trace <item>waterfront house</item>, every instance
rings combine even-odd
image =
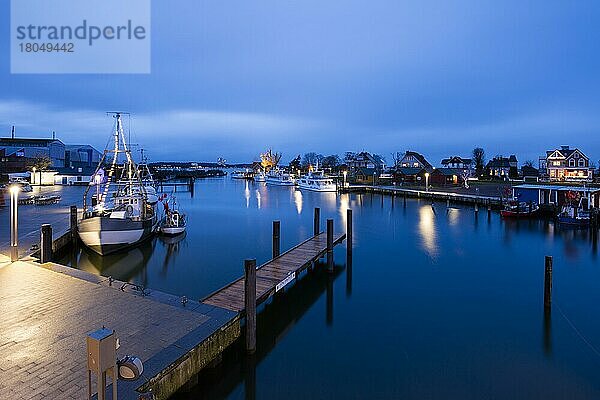
[[[497,156],[490,160],[486,166],[486,174],[488,177],[505,179],[518,177],[518,163],[517,159],[515,155],[511,155],[511,156],[507,158],[502,156]]]
[[[394,182],[401,184],[410,184],[425,185],[425,174],[429,172],[425,168],[413,167],[400,167],[396,169],[394,175]]]
[[[464,184],[465,175],[465,171],[469,171],[467,169],[451,168],[438,168],[434,169],[430,176],[430,181],[431,185],[441,186],[456,185],[460,185]]]
[[[459,156],[452,156],[442,160],[441,164],[443,168],[449,168],[456,169],[467,170],[472,173],[473,169],[473,162],[471,158],[463,158]]]
[[[589,158],[580,150],[576,148],[572,149],[568,146],[561,146],[560,149],[551,150],[546,152],[546,161],[545,159],[546,175],[550,181],[591,181],[593,178],[593,170],[590,166]]]
[[[527,181],[532,182],[532,181],[537,182],[539,179],[539,170],[533,167],[528,165],[525,165],[521,167],[521,175],[523,178],[523,180],[527,182]]]
[[[415,168],[424,169],[429,172],[433,170],[432,165],[426,160],[424,156],[416,152],[412,151],[406,151],[405,155],[400,159],[397,165],[401,168]]]
[[[354,177],[354,181],[358,184],[368,184],[372,185],[376,181],[376,177],[378,174],[376,168],[369,168],[363,167],[355,169]]]
[[[378,155],[364,151],[359,153],[347,152],[346,154],[344,162],[350,171],[354,171],[360,168],[371,168],[375,169],[379,172],[383,171],[386,165],[384,160]]]

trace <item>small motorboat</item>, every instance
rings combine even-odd
[[[61,196],[59,195],[42,195],[38,196],[34,196],[34,204],[37,205],[45,205],[56,204],[61,201]]]
[[[505,204],[504,208],[501,212],[501,216],[505,218],[528,218],[535,217],[539,212],[539,207],[537,203],[533,202],[520,202],[517,200],[512,200]]]
[[[561,211],[558,215],[557,218],[560,225],[576,227],[584,227],[589,226],[590,222],[590,210],[585,208],[583,202],[584,198],[582,198],[579,203],[577,207],[576,207],[569,203],[563,206]]]
[[[160,224],[159,228],[160,232],[166,235],[172,236],[179,235],[185,232],[186,228],[186,216],[178,210],[177,203],[175,197],[172,197],[172,204],[170,207],[168,199],[163,202],[164,207],[165,215]]]

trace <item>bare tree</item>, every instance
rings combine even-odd
[[[477,176],[481,176],[483,174],[485,166],[485,153],[484,149],[480,147],[476,147],[472,152],[474,163],[475,161],[475,167]]]
[[[531,160],[528,160],[524,162],[523,166],[529,167],[533,168],[534,164],[535,163]]]
[[[396,168],[400,166],[400,163],[404,156],[404,153],[400,152],[395,152],[391,154],[393,162],[393,167]]]
[[[323,156],[314,152],[310,152],[305,154],[304,155],[302,161],[302,166],[304,167],[315,166],[318,162],[319,164],[323,160]]]
[[[282,156],[282,154],[280,153],[274,152],[270,149],[268,149],[268,151],[260,155],[261,161],[261,165],[265,171],[267,171],[277,166]]]

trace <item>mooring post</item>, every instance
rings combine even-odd
[[[475,206],[475,213],[477,216],[478,210],[478,204],[476,201]]]
[[[49,224],[43,224],[41,227],[41,237],[40,244],[41,242],[40,257],[40,262],[43,263],[50,262],[52,259],[52,226]]]
[[[245,273],[245,300],[246,322],[246,351],[251,354],[255,352],[256,348],[256,259],[246,259],[244,263]]]
[[[447,202],[447,208],[451,207],[450,206],[450,198],[448,195]]]
[[[195,181],[193,177],[190,177],[189,186],[190,195],[192,198],[194,197]]]
[[[488,201],[487,211],[488,219],[492,218],[491,217],[491,204],[489,200]]]
[[[346,234],[347,254],[347,258],[351,260],[353,249],[353,228],[352,213],[352,209],[347,209],[347,215],[346,220],[347,224],[346,229]]]
[[[314,236],[318,235],[320,232],[320,208],[316,207],[314,210],[314,231],[313,229]]]
[[[327,219],[327,268],[328,272],[333,272],[333,219]]]
[[[71,207],[70,205],[70,227],[71,239],[74,240],[76,239],[77,229],[77,222],[78,216],[77,207],[76,205],[72,205]]]
[[[273,223],[272,244],[272,258],[277,258],[280,254],[280,221],[276,219]]]
[[[403,199],[403,205],[405,209],[406,207],[406,194],[404,194]]]
[[[551,256],[545,256],[545,263],[544,286],[544,307],[545,311],[550,311],[551,307],[552,283],[552,279],[553,257]]]

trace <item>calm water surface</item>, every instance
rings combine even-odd
[[[303,276],[286,294],[266,305],[258,319],[258,350],[253,358],[241,357],[238,347],[226,353],[222,365],[202,375],[200,383],[191,393],[176,395],[180,399],[212,398],[305,399],[309,398],[480,399],[600,399],[600,271],[596,244],[587,231],[560,230],[550,221],[502,221],[497,213],[480,212],[476,219],[472,208],[413,200],[392,202],[390,197],[309,193],[222,178],[197,182],[193,199],[188,192],[176,194],[182,209],[189,217],[188,236],[176,243],[158,238],[126,253],[102,258],[80,249],[61,261],[88,271],[114,277],[190,298],[201,298],[243,274],[243,259],[256,257],[258,263],[268,260],[271,250],[271,224],[274,219],[282,220],[282,249],[286,249],[311,235],[313,207],[321,207],[322,218],[334,218],[337,229],[345,225],[346,208],[354,209],[354,258],[352,267],[347,269],[343,245],[336,252],[336,272],[332,277],[318,269]],[[544,319],[542,300],[545,255],[554,255],[553,308],[551,318]]]

